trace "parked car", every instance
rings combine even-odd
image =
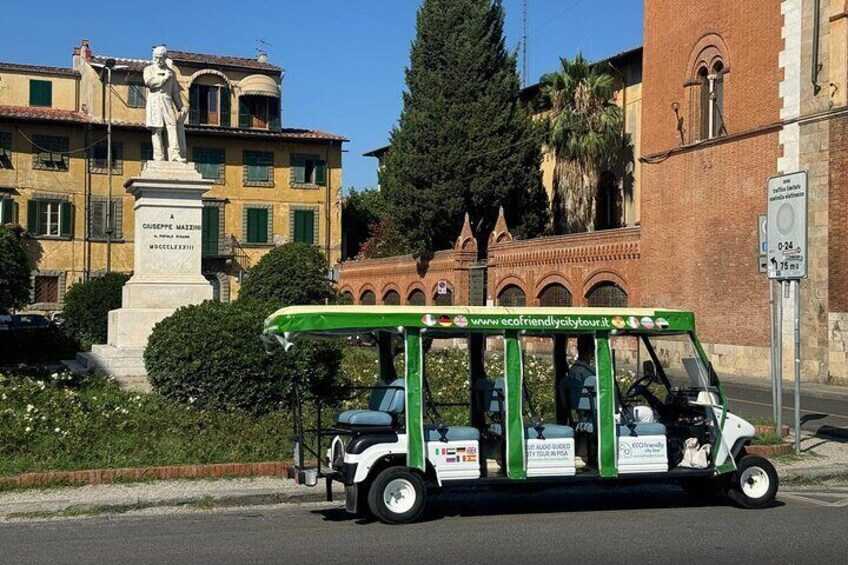
[[[0,318],[0,331],[4,330],[9,331],[32,331],[45,330],[49,328],[54,324],[45,316],[38,314],[16,314],[14,315],[5,315]]]

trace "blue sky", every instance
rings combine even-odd
[[[402,108],[401,95],[419,0],[219,0],[136,3],[96,0],[81,3],[64,0],[41,0],[36,8],[26,2],[10,2],[3,10],[4,22],[28,22],[32,25],[4,26],[0,52],[1,61],[69,67],[72,49],[82,37],[89,39],[96,54],[148,59],[152,45],[162,43],[179,50],[253,57],[259,41],[266,41],[270,61],[287,69],[283,84],[283,126],[321,129],[349,137],[344,158],[344,186],[360,188],[376,185],[376,161],[361,154],[385,144]],[[580,50],[591,59],[598,59],[642,44],[642,0],[529,0],[529,83],[535,83],[542,74],[556,68],[559,56],[570,56]],[[522,0],[502,0],[507,13],[506,31],[508,48],[516,49],[522,34]]]

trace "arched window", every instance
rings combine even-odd
[[[698,78],[700,85],[700,122],[701,139],[710,139],[727,134],[724,120],[723,85],[724,66],[721,60],[715,60],[711,68],[705,65],[700,67],[698,71]]]
[[[388,305],[400,305],[400,296],[398,292],[394,290],[389,290],[384,294],[383,299],[383,304]]]
[[[376,305],[376,296],[374,292],[370,290],[366,290],[361,294],[360,299],[360,305]]]
[[[409,293],[408,300],[408,304],[416,306],[426,306],[426,297],[423,291],[419,289],[416,289]]]
[[[452,289],[447,288],[445,293],[443,294],[436,293],[434,297],[434,304],[438,306],[449,306],[453,305]]]
[[[539,295],[539,305],[545,307],[571,307],[573,303],[573,299],[572,295],[566,287],[558,283],[553,283],[546,286]]]
[[[621,227],[621,193],[616,176],[608,171],[601,174],[598,183],[596,195],[596,208],[595,229],[599,230],[612,229]]]
[[[498,297],[498,305],[501,306],[511,307],[526,306],[526,296],[523,290],[516,285],[507,285],[501,292]]]
[[[593,307],[628,307],[628,299],[627,295],[623,289],[614,283],[610,282],[602,282],[592,288],[586,296],[587,300],[588,306]]]
[[[342,293],[341,300],[341,304],[350,305],[354,304],[354,300],[353,293],[349,291],[345,291],[343,292]]]

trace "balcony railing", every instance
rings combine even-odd
[[[227,113],[223,113],[205,111],[195,108],[189,110],[189,124],[210,125],[226,127],[231,127],[231,115]]]

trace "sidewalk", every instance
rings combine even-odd
[[[848,401],[848,386],[831,385],[819,383],[802,381],[801,386],[802,394],[806,396],[810,396],[818,398],[835,399],[842,399]],[[721,383],[734,384],[764,390],[771,391],[772,387],[772,382],[770,378],[765,378],[725,374],[720,373],[718,376]],[[790,379],[784,378],[783,385],[784,397],[789,398],[785,395],[794,391],[794,381]],[[789,376],[785,374],[784,377]]]
[[[124,484],[107,484],[0,492],[0,522],[18,519],[94,515],[109,512],[123,512],[145,508],[191,506],[203,508],[291,503],[324,502],[326,493],[323,481],[314,487],[299,486],[291,479],[271,477],[248,478],[208,480],[179,480]],[[344,492],[342,486],[335,482],[333,490],[335,500],[344,501]]]

